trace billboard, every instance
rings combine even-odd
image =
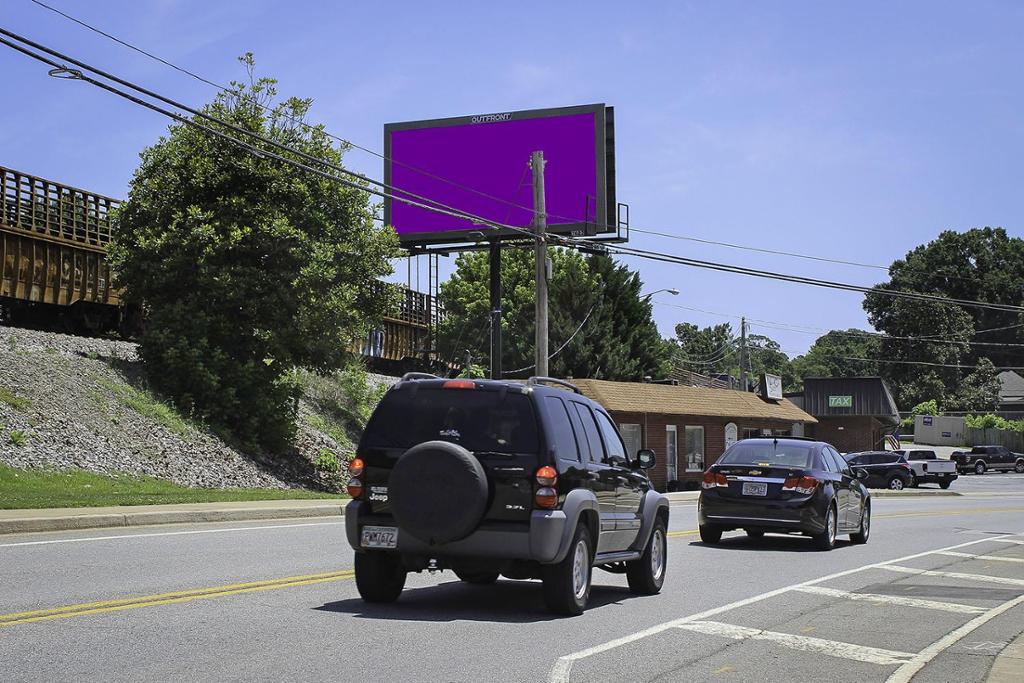
[[[451,118],[386,124],[384,131],[385,164],[384,179],[395,195],[422,202],[415,194],[493,222],[524,228],[532,226],[533,191],[529,162],[532,152],[542,150],[545,160],[545,195],[549,231],[576,236],[615,232],[615,218],[613,109],[602,104],[487,114]],[[436,212],[387,197],[384,206],[384,221],[395,229],[404,246],[466,242],[470,232],[483,232],[487,237],[522,235],[512,230],[498,230],[467,219]]]

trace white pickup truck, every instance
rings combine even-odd
[[[954,480],[958,478],[956,463],[950,460],[939,459],[934,451],[923,449],[904,449],[895,452],[904,456],[913,471],[913,477],[909,486],[916,487],[924,483],[936,483],[943,489],[948,488]]]

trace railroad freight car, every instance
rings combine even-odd
[[[121,201],[0,166],[0,322],[27,326],[63,329],[68,332],[93,334],[117,330],[125,337],[140,329],[141,315],[137,307],[126,306],[112,283],[112,274],[105,254],[112,234],[111,213]],[[351,351],[363,354],[374,369],[386,372],[403,372],[408,369],[436,369],[436,355],[430,347],[440,313],[434,296],[381,281],[380,287],[399,287],[399,308],[363,341],[354,342]]]
[[[95,333],[114,329],[129,317],[112,283],[106,250],[111,238],[111,211],[119,205],[118,200],[9,169],[0,166],[2,189],[0,196],[0,305],[13,324],[45,325],[57,321],[69,331]]]

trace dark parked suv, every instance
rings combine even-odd
[[[388,391],[370,419],[350,468],[349,492],[353,499],[346,508],[346,535],[355,552],[356,585],[364,601],[386,602],[398,599],[409,571],[451,569],[463,582],[491,585],[500,575],[514,579],[542,579],[545,601],[550,609],[561,614],[581,614],[589,597],[592,566],[626,575],[632,591],[643,594],[659,593],[665,577],[669,507],[666,497],[654,491],[644,470],[655,464],[653,451],[628,454],[609,413],[570,384],[548,378],[533,378],[527,383],[461,379],[447,380],[412,372]]]

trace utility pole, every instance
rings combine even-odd
[[[747,355],[746,332],[745,316],[741,320],[741,335],[740,358],[741,386],[742,391],[747,392],[749,389],[748,385],[747,366]]]
[[[489,262],[490,292],[490,379],[500,380],[502,375],[501,301],[501,242],[496,239],[490,242]]]
[[[545,163],[542,151],[534,151],[530,163],[533,179],[534,217],[534,227],[536,235],[535,252],[536,303],[535,308],[535,371],[538,376],[548,376],[548,310],[546,232],[546,211],[544,177],[544,169]]]

